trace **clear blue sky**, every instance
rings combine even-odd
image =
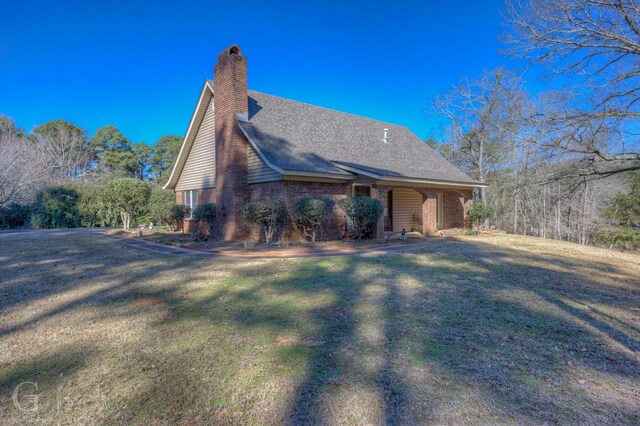
[[[509,61],[499,53],[503,0],[416,1],[412,2],[319,1],[315,2],[215,1],[129,2],[46,2],[8,1],[3,4],[0,19],[0,114],[11,115],[26,130],[49,120],[61,118],[85,128],[92,135],[101,125],[114,124],[134,142],[154,143],[161,135],[184,134],[204,79],[210,78],[217,53],[232,43],[238,43],[248,60],[249,87],[255,90],[408,126],[423,139],[438,131],[440,119],[425,114],[436,94],[445,92],[464,75],[472,77]]]

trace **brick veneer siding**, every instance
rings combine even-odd
[[[445,229],[456,228],[465,228],[466,213],[471,203],[472,197],[472,192],[469,190],[464,190],[462,191],[444,191],[443,198],[443,226]]]
[[[216,203],[216,191],[214,187],[210,189],[203,189],[195,190],[198,192],[198,196],[199,204],[212,203]],[[190,219],[186,219],[183,224],[183,231],[191,233],[195,232],[199,229],[202,233],[208,234],[208,229],[204,223],[200,224],[196,221]],[[176,203],[182,206],[184,199],[184,191],[176,191]]]
[[[299,242],[305,239],[293,222],[291,214],[294,201],[300,198],[308,197],[321,198],[332,198],[335,202],[352,194],[350,184],[301,181],[292,181],[288,180],[247,185],[247,201],[281,199],[285,204],[287,217],[277,237]],[[423,233],[427,235],[433,235],[437,234],[436,222],[437,218],[436,209],[437,204],[436,199],[439,193],[443,192],[443,229],[461,228],[465,226],[466,213],[472,201],[472,192],[468,190],[446,190],[426,188],[412,188],[423,195],[422,215],[423,219]],[[326,225],[324,238],[335,239],[343,237],[347,219],[345,213],[336,205]],[[218,198],[217,189],[199,189],[198,193],[200,204],[215,202]],[[384,195],[394,187],[385,185],[373,185],[371,189],[371,196],[383,203]],[[243,225],[245,230],[244,235],[236,239],[248,237],[259,240],[263,239],[258,225]],[[186,220],[184,226],[184,232],[196,232],[198,228],[198,221]],[[382,216],[378,222],[375,235],[379,239],[384,238],[384,220]],[[177,204],[183,204],[183,191],[177,191],[176,196]],[[206,225],[201,224],[199,229],[202,233],[207,233]]]
[[[248,229],[243,223],[241,214],[249,192],[248,185],[247,142],[237,123],[237,114],[244,114],[248,112],[247,67],[246,59],[237,46],[233,45],[218,55],[218,62],[214,68],[214,90],[216,149],[216,190],[215,202],[221,213],[219,222],[221,238],[226,240],[241,239],[247,235]]]
[[[248,185],[250,201],[280,199],[285,203],[286,213],[286,220],[279,235],[280,238],[297,241],[305,240],[303,236],[292,220],[292,210],[295,200],[306,197],[333,199],[336,203],[339,199],[347,197],[350,193],[351,188],[349,184],[341,183],[298,181],[280,181],[254,184]],[[325,238],[334,239],[342,237],[345,227],[347,218],[343,211],[336,205],[325,226]],[[262,239],[259,226],[255,225],[251,227],[249,235],[255,239]]]

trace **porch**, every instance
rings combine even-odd
[[[382,215],[377,224],[376,237],[380,239],[389,233],[398,234],[404,229],[407,233],[418,233],[422,235],[435,235],[438,231],[456,228],[463,228],[466,220],[466,212],[472,200],[472,192],[468,189],[457,189],[393,185],[374,185],[369,186],[368,192],[370,196],[377,199],[382,203],[384,210]],[[353,193],[364,192],[361,188],[359,191],[356,186]]]

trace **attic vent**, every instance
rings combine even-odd
[[[232,46],[229,50],[229,55],[238,55],[239,53],[239,48],[236,46]]]
[[[388,128],[384,128],[383,130],[384,134],[383,137],[383,141],[386,145],[388,142]]]

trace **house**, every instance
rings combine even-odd
[[[175,190],[178,203],[192,206],[213,201],[219,207],[220,237],[224,239],[240,239],[257,235],[259,230],[242,222],[242,208],[249,200],[281,198],[289,209],[294,201],[301,197],[327,197],[336,200],[351,195],[362,195],[377,198],[384,205],[384,213],[377,224],[376,236],[383,239],[385,232],[416,231],[431,235],[442,229],[464,227],[466,210],[471,202],[473,188],[482,186],[447,161],[405,127],[249,90],[247,84],[247,61],[238,46],[232,45],[219,54],[214,70],[214,79],[205,81],[174,167],[165,188]],[[344,213],[336,206],[327,228],[330,237],[339,237],[347,221]],[[301,238],[289,218],[283,229],[285,238]]]

